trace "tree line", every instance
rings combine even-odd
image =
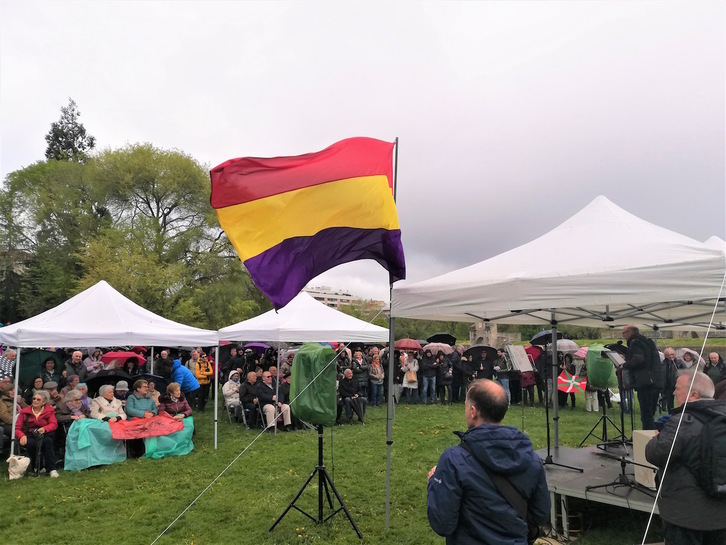
[[[251,317],[272,307],[256,288],[217,222],[216,215],[209,202],[210,192],[208,168],[181,151],[160,149],[148,143],[128,145],[119,149],[95,150],[96,141],[82,125],[76,104],[71,99],[44,139],[48,143],[44,159],[7,175],[0,191],[0,276],[3,288],[0,297],[0,323],[15,322],[47,310],[103,279],[129,298],[153,312],[190,325],[207,328],[218,328]]]

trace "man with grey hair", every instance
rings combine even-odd
[[[79,381],[84,382],[87,372],[85,364],[83,362],[83,353],[79,350],[77,350],[72,353],[71,360],[65,363],[66,377],[72,375],[76,375],[79,377]]]
[[[678,375],[678,371],[686,369],[686,365],[684,361],[676,357],[676,353],[673,348],[669,347],[664,350],[664,357],[663,364],[665,368],[665,383],[662,396],[665,407],[662,407],[668,412],[672,411],[674,407],[674,393],[676,381]]]
[[[679,407],[673,411],[673,417],[666,422],[661,432],[651,439],[645,449],[646,459],[660,469],[662,481],[659,506],[664,531],[665,545],[689,545],[693,544],[714,545],[726,543],[726,501],[722,498],[711,498],[701,486],[696,476],[701,464],[701,436],[704,429],[702,418],[710,419],[710,411],[726,416],[726,402],[713,400],[714,382],[704,373],[693,370],[679,372],[674,393]]]
[[[14,373],[16,355],[16,351],[12,349],[7,349],[0,357],[0,381],[8,378],[12,380]]]

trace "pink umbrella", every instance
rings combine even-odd
[[[580,348],[574,341],[567,339],[557,339],[557,351],[565,353],[574,353]]]
[[[443,343],[429,343],[424,346],[423,349],[424,352],[429,350],[435,355],[440,351],[447,355],[453,353],[454,349],[453,347],[447,344]]]
[[[580,348],[574,353],[574,357],[585,359],[587,355],[589,348],[585,346]],[[559,345],[559,340],[558,343]]]

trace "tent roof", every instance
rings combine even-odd
[[[317,301],[307,293],[301,292],[289,303],[277,312],[271,310],[261,315],[218,330],[219,338],[227,340],[251,340],[273,342],[318,342],[335,341],[350,342],[354,341],[365,342],[384,342],[388,340],[388,329],[363,321],[329,307]]]
[[[195,345],[216,345],[218,341],[216,332],[187,326],[159,316],[136,304],[121,294],[104,281],[101,281],[54,308],[15,324],[0,328],[0,342],[18,347],[59,346],[63,347],[125,345],[129,344],[190,346]]]
[[[710,248],[718,249],[722,249],[726,248],[726,241],[719,237],[714,235],[709,238],[705,241],[704,240],[704,245]]]
[[[548,323],[554,310],[556,322],[599,327],[620,327],[628,323],[675,327],[676,322],[698,326],[708,324],[726,269],[725,250],[707,246],[695,240],[647,222],[622,209],[600,195],[583,209],[554,229],[533,241],[476,264],[425,281],[394,287],[391,308],[394,317],[468,321],[496,321],[506,323]],[[722,303],[714,321],[726,318]]]

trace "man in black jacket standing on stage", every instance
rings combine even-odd
[[[630,373],[634,389],[636,390],[641,413],[641,420],[644,431],[655,429],[654,417],[658,402],[659,390],[663,385],[658,383],[658,368],[661,364],[658,352],[653,341],[642,335],[634,324],[623,327],[622,334],[628,345],[628,353],[623,367]]]

